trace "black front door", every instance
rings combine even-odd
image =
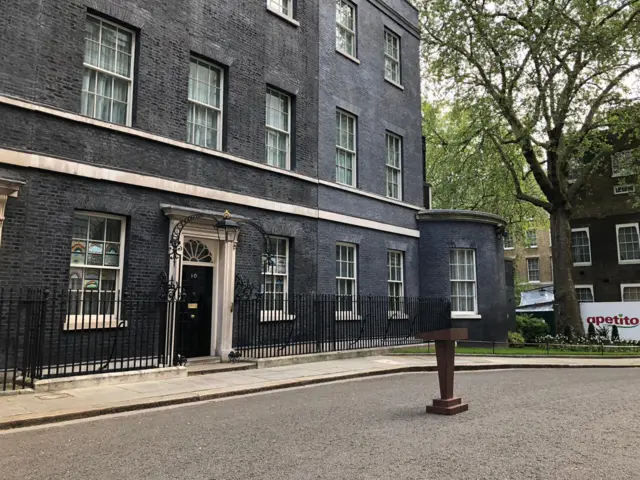
[[[188,358],[207,356],[211,355],[211,343],[212,283],[213,271],[212,267],[188,266],[183,266],[182,283],[185,294],[184,300],[181,304],[176,327],[175,352]]]

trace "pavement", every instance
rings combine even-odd
[[[640,370],[607,368],[462,372],[457,375],[456,390],[470,403],[470,410],[452,418],[426,414],[423,409],[438,389],[436,374],[412,373],[372,377],[93,418],[0,432],[0,469],[2,480],[54,479],[75,480],[106,480],[121,479],[150,480],[180,479],[199,480],[390,480],[438,479],[453,480],[603,480],[638,480],[639,474],[637,397],[640,390]]]
[[[87,388],[72,389],[58,392],[0,396],[0,430],[144,409],[209,400],[360,377],[399,373],[436,371],[436,358],[432,355],[388,355],[346,359],[242,371],[225,372],[183,378]],[[528,368],[622,368],[640,367],[640,358],[558,358],[540,357],[536,358],[457,356],[455,367],[459,370],[478,370]]]

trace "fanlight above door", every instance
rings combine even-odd
[[[185,242],[183,248],[183,261],[197,263],[213,263],[213,256],[209,248],[203,243],[194,239],[190,239]]]

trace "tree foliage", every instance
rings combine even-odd
[[[477,120],[477,116],[471,111],[460,107],[453,102],[443,102],[433,105],[424,102],[423,107],[423,131],[426,141],[426,170],[428,181],[432,184],[433,208],[477,210],[497,214],[507,220],[509,234],[517,241],[523,241],[526,230],[548,228],[548,215],[539,207],[517,199],[515,187],[499,153]],[[525,162],[513,145],[504,149],[513,158],[509,160],[518,165],[523,191],[532,196],[543,198],[540,190],[532,176],[526,174]]]
[[[432,99],[453,100],[465,110],[473,112],[486,138],[492,142],[513,182],[517,198],[549,211],[552,231],[557,322],[583,331],[571,273],[570,223],[572,204],[578,193],[592,181],[592,172],[609,159],[612,154],[640,145],[637,132],[638,76],[640,69],[640,0],[417,0],[422,26],[426,86]],[[521,180],[521,163],[514,158],[521,158],[542,192],[541,197],[531,194]],[[576,182],[570,182],[568,176],[575,165]],[[514,157],[511,153],[513,148],[519,153]]]

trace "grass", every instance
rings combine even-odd
[[[456,347],[456,353],[461,354],[496,355],[514,356],[523,355],[532,355],[547,356],[547,352],[545,348],[540,348],[531,346],[527,347],[513,348],[496,347],[494,352],[490,346],[488,347]],[[573,346],[574,350],[549,348],[549,355],[572,355],[577,356],[586,355],[609,356],[640,356],[640,347],[619,347],[614,350],[609,347],[605,347],[604,355],[600,350],[595,351],[586,349],[582,350],[578,350]],[[416,354],[435,353],[435,349],[432,344],[429,348],[421,346],[407,347],[406,349],[398,350],[394,353],[412,353]]]

